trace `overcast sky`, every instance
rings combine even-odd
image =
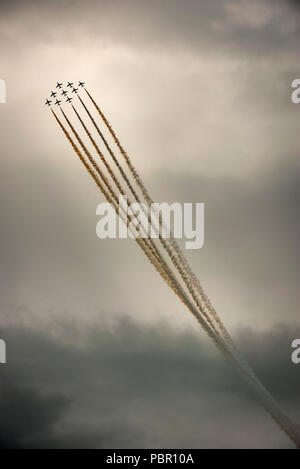
[[[299,107],[291,102],[291,81],[300,77],[299,62],[300,9],[296,1],[238,0],[175,0],[55,1],[0,1],[0,78],[7,82],[7,104],[0,104],[1,142],[1,169],[0,202],[1,226],[0,336],[8,342],[8,364],[0,369],[4,381],[5,407],[16,409],[12,422],[8,413],[4,427],[11,424],[11,433],[0,433],[0,440],[10,445],[51,446],[181,446],[206,447],[289,446],[285,438],[252,401],[245,390],[174,295],[162,281],[132,240],[99,240],[96,236],[96,206],[102,199],[70,148],[43,102],[58,81],[84,81],[109,118],[156,201],[205,202],[205,244],[201,250],[185,252],[217,310],[240,344],[246,343],[245,354],[250,357],[259,349],[254,362],[288,411],[299,418],[300,368],[290,364],[290,341],[299,329],[299,170]],[[165,376],[168,369],[177,386],[186,365],[191,377],[172,394],[172,406],[166,392],[175,384]],[[25,401],[35,407],[23,426],[17,416]],[[140,370],[145,356],[151,371],[147,376]],[[53,375],[50,354],[61,364]],[[96,371],[100,354],[103,373],[101,381]],[[281,390],[282,375],[293,391]],[[277,343],[280,350],[277,363],[271,358]],[[123,387],[127,390],[110,398],[112,389]],[[87,382],[84,394],[75,383]],[[167,366],[156,368],[159,355]],[[203,380],[193,379],[196,367]],[[80,431],[70,434],[74,421]],[[221,407],[233,415],[229,422]],[[193,343],[185,353],[185,341]],[[149,380],[153,389],[145,392]],[[114,367],[110,367],[112,348]],[[165,421],[158,420],[163,411]]]

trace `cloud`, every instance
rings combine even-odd
[[[47,434],[47,439],[51,438],[52,426],[60,417],[67,403],[66,399],[61,396],[52,396],[42,395],[38,389],[23,387],[16,382],[11,382],[11,379],[1,381],[0,406],[2,418],[0,434],[0,448],[18,448],[26,446],[30,446],[30,441],[38,441],[43,438],[43,434]]]
[[[163,324],[160,328],[142,328],[123,318],[113,329],[95,329],[84,334],[67,326],[62,326],[59,335],[18,328],[2,329],[1,336],[7,340],[8,362],[2,369],[0,400],[1,420],[0,440],[3,447],[73,447],[104,447],[108,448],[153,447],[289,447],[289,442],[258,404],[237,373],[201,335],[169,332]],[[300,330],[283,324],[265,333],[258,334],[247,328],[239,333],[238,340],[245,354],[264,383],[295,420],[300,418],[299,398],[300,385],[298,369],[290,362],[291,341]]]
[[[206,239],[202,251],[186,253],[225,324],[234,327],[250,325],[251,329],[236,334],[255,368],[291,414],[299,415],[295,391],[299,394],[298,375],[289,360],[289,342],[294,332],[289,325],[271,329],[276,322],[298,320],[299,236],[298,210],[299,204],[299,109],[290,101],[291,81],[299,75],[298,58],[299,15],[298,2],[233,0],[202,2],[196,0],[108,1],[0,1],[1,77],[7,83],[7,103],[1,106],[1,180],[0,189],[1,325],[9,344],[7,367],[3,368],[2,411],[7,431],[1,429],[1,445],[19,447],[208,446],[285,446],[289,444],[257,406],[230,368],[203,342],[179,331],[199,329],[132,242],[100,242],[95,236],[97,192],[81,168],[42,103],[56,81],[84,79],[104,109],[156,200],[205,202]],[[89,347],[77,331],[67,327],[68,340],[50,337],[40,331],[58,330],[62,318],[83,328],[108,323],[111,329],[88,335]],[[117,328],[115,322],[124,309],[140,326],[127,322]],[[162,318],[180,335],[158,331]],[[19,419],[7,414],[4,408],[15,409]],[[23,423],[20,408],[30,408]],[[21,329],[24,324],[36,330]],[[145,331],[145,324],[155,327]]]
[[[283,321],[287,310],[289,319],[297,320],[298,314],[299,255],[296,247],[300,229],[297,213],[300,196],[298,184],[299,176],[299,165],[291,158],[287,162],[274,167],[259,177],[242,179],[209,177],[200,174],[182,173],[178,175],[171,171],[157,173],[153,180],[154,190],[159,200],[205,203],[205,246],[198,252],[186,252],[194,269],[202,281],[225,323],[233,320],[237,325],[248,324],[257,327],[268,327],[269,321]]]
[[[0,187],[2,223],[0,248],[2,261],[1,299],[3,307],[1,322],[31,321],[53,324],[61,315],[81,318],[83,323],[102,322],[105,315],[116,316],[127,304],[132,317],[141,322],[155,322],[163,317],[173,323],[175,314],[178,327],[193,325],[192,318],[164,284],[133,241],[125,240],[99,240],[95,233],[97,218],[95,214],[96,206],[100,200],[89,177],[80,171],[69,179],[65,173],[55,169],[51,162],[28,167],[27,163],[14,176],[12,186],[8,178]],[[298,248],[299,228],[298,215],[299,197],[299,168],[291,157],[286,164],[281,164],[255,178],[209,177],[200,171],[196,173],[167,170],[156,172],[145,178],[156,201],[205,202],[205,242],[202,250],[185,252],[220,315],[230,329],[243,325],[250,325],[256,329],[269,328],[274,322],[298,319],[299,252]]]
[[[299,28],[297,11],[292,2],[272,1],[268,0],[248,2],[243,0],[235,0],[202,2],[191,0],[184,4],[179,0],[167,0],[163,2],[156,0],[150,2],[134,0],[118,0],[112,3],[101,0],[92,0],[83,6],[81,1],[66,1],[62,4],[58,1],[42,1],[38,3],[31,0],[25,1],[1,2],[1,8],[11,23],[4,27],[4,37],[6,32],[17,45],[24,36],[45,43],[58,39],[63,42],[71,41],[78,46],[82,41],[87,45],[89,34],[98,46],[116,41],[120,43],[139,48],[168,50],[176,48],[182,50],[206,53],[214,51],[217,45],[221,53],[244,52],[261,56],[267,50],[277,56],[282,51],[298,50],[295,42]],[[13,26],[19,26],[20,37],[8,33]]]

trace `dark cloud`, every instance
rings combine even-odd
[[[300,1],[298,0],[289,0],[289,2],[291,5],[292,6],[298,8],[300,7]]]
[[[33,441],[38,444],[39,440],[42,440],[44,435],[51,440],[52,432],[52,425],[59,419],[67,404],[67,400],[61,396],[52,396],[42,395],[38,389],[20,386],[11,376],[6,379],[1,380],[0,403],[0,408],[2,417],[0,435],[0,448],[18,448],[26,446],[30,446]]]
[[[1,386],[0,399],[1,421],[0,439],[2,447],[183,447],[289,447],[289,443],[257,403],[237,373],[202,335],[176,334],[163,327],[148,329],[138,327],[126,319],[112,329],[95,330],[84,334],[74,334],[73,328],[64,327],[55,336],[27,329],[13,328],[1,330],[1,336],[7,340],[8,363],[1,366]],[[299,370],[291,362],[291,341],[300,330],[283,324],[265,333],[258,334],[247,328],[239,333],[238,341],[243,351],[264,383],[294,419],[299,419],[300,413],[299,403],[300,379]]]

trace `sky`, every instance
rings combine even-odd
[[[299,421],[300,368],[290,362],[290,341],[300,335],[299,311],[299,107],[291,102],[291,82],[299,76],[300,2],[228,0],[222,1],[171,0],[59,1],[0,1],[0,78],[7,82],[7,103],[0,104],[1,168],[0,201],[1,225],[0,337],[6,340],[8,363],[0,368],[2,384],[0,406],[7,411],[0,432],[1,446],[38,447],[289,447],[289,443],[259,406],[175,296],[163,282],[131,240],[99,240],[96,236],[96,207],[103,199],[72,153],[44,102],[57,81],[84,81],[108,117],[155,200],[205,203],[205,243],[202,249],[185,253],[218,313],[266,385],[293,418]],[[20,418],[24,405],[33,411]]]

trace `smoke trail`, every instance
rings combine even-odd
[[[74,106],[72,106],[75,113],[86,133],[93,145],[108,171],[116,185],[118,189],[120,194],[125,194],[118,179],[113,172],[110,166],[107,162],[104,156],[93,138],[91,134],[78,113]],[[153,240],[151,240],[152,247],[156,251],[156,255],[160,257],[162,262],[167,266],[167,265],[162,256],[158,251]],[[181,273],[181,277],[185,280],[184,276],[184,272],[182,272],[181,266],[177,264],[176,259],[173,259],[173,262],[178,271]],[[209,317],[205,318],[211,323],[212,329],[215,326],[211,322]],[[147,213],[148,221],[151,225],[151,222],[149,214]],[[144,226],[143,228],[145,234],[147,231]],[[139,197],[136,202],[140,203]],[[74,133],[74,129],[72,126],[71,129]],[[190,287],[189,289],[190,294],[192,294]],[[203,311],[204,316],[206,311]],[[196,306],[201,307],[200,304]],[[167,253],[171,256],[170,252]],[[68,122],[69,126],[70,124],[69,120]],[[84,149],[84,150],[86,154],[86,149]],[[130,205],[130,198],[129,203]],[[164,241],[163,245],[164,247]],[[82,143],[81,144],[82,147]]]
[[[173,263],[180,274],[187,287],[190,294],[194,300],[201,313],[209,323],[214,332],[217,332],[214,325],[205,311],[199,303],[192,290],[189,284],[188,279],[185,274],[181,267],[177,262],[168,248],[165,244],[163,239],[160,237],[161,241],[168,253],[173,262]],[[74,106],[72,106],[74,111],[85,131],[92,143],[96,150],[112,177],[121,194],[123,193],[121,186],[117,178],[113,173],[113,172],[90,133]],[[92,163],[96,169],[98,173],[102,178],[101,172],[98,166],[93,159],[80,138],[63,111],[61,110],[67,122],[84,152]],[[167,275],[176,278],[169,268],[161,253],[158,250],[155,244],[151,238],[148,243],[152,246],[148,248],[153,251],[155,256],[157,257],[157,260],[161,262]],[[114,192],[105,178],[104,182],[108,189],[111,194]],[[143,228],[144,232],[146,232],[144,226]],[[113,197],[117,200],[116,196]],[[139,199],[136,200],[140,203]],[[150,218],[147,219],[150,221]]]
[[[241,363],[241,367],[256,388],[264,402],[269,402],[269,406],[272,400],[271,408],[266,407],[277,423],[288,431],[290,436],[294,442],[299,445],[300,438],[297,434],[291,437],[294,431],[292,426],[280,410],[275,402],[267,391],[261,384],[254,372],[248,363],[237,349],[230,335],[216,312],[197,278],[190,267],[187,260],[175,240],[172,236],[170,241],[166,243],[176,252],[178,265],[182,265],[188,280],[195,288],[205,306],[215,321],[231,352],[239,364]],[[145,186],[138,173],[134,167],[127,153],[122,146],[112,127],[106,117],[89,92],[85,89],[86,92],[109,131],[121,154],[124,158],[132,176],[140,188],[148,206],[151,206],[153,202]],[[286,424],[281,424],[284,419]],[[158,222],[162,223],[161,218]],[[279,414],[280,418],[276,418]]]
[[[188,307],[198,321],[221,350],[227,354],[227,351],[222,342],[219,338],[206,322],[195,308],[187,297],[182,288],[178,283],[175,277],[159,252],[156,247],[151,244],[152,240],[135,238],[138,243],[144,245],[142,248],[145,252],[148,258],[150,252],[151,261],[164,279],[177,295]],[[108,181],[87,149],[66,115],[61,108],[62,113],[72,132],[75,136],[95,171],[89,172],[108,201],[113,204],[118,214],[119,212],[119,208],[117,204],[117,198],[113,190]],[[81,155],[80,158],[86,168],[88,167],[86,162],[80,151],[73,141],[61,122],[59,120],[54,111],[52,111],[56,119],[59,123],[65,134],[78,156]],[[100,176],[108,190],[106,190],[95,172]]]
[[[104,195],[107,200],[111,203],[112,203],[112,201],[110,195],[106,190],[101,181],[96,173],[90,166],[87,162],[78,148],[61,122],[55,112],[51,109],[51,111],[57,122],[65,135],[67,139],[70,143],[74,151],[79,158],[82,163],[87,171],[91,176],[94,180],[100,190]]]
[[[116,211],[120,210],[117,204],[117,197],[112,187],[107,179],[99,167],[79,136],[75,129],[66,115],[61,108],[61,111],[72,132],[91,164],[94,169],[102,179],[113,201]],[[162,265],[166,275],[170,277],[173,282],[176,281],[176,278],[169,268],[163,257],[154,244],[152,239],[143,239],[142,242],[147,245],[152,254],[156,259],[158,263]],[[82,123],[84,122],[80,119]],[[88,131],[88,135],[90,135]]]
[[[137,193],[131,184],[127,176],[119,162],[115,156],[108,143],[96,122],[83,101],[80,97],[81,96],[77,95],[81,103],[92,122],[97,132],[104,144],[106,148],[118,169],[121,175],[125,181],[130,190],[132,194],[135,199],[138,199]]]
[[[93,145],[97,152],[101,160],[104,164],[110,175],[112,179],[116,185],[120,193],[124,193],[123,192],[122,188],[119,182],[103,154],[93,138],[91,134],[81,118],[75,107],[72,104],[72,107],[76,115],[84,129]]]
[[[81,152],[60,120],[57,116],[55,112],[51,109],[52,113],[54,116],[60,127],[64,133],[67,139],[70,143],[74,151],[88,172],[91,176],[98,187],[105,197],[108,202],[114,206],[118,214],[122,217],[124,222],[124,216],[119,212],[119,208],[116,202],[113,190],[109,190],[107,191],[100,178],[99,179],[98,171],[92,168],[85,159]],[[147,257],[152,257],[153,253],[149,247],[146,252],[147,252]],[[142,240],[136,239],[138,243]],[[78,135],[79,142],[81,140]],[[150,261],[153,263],[153,260]],[[75,135],[76,133],[74,129]]]
[[[232,348],[235,348],[234,342],[218,315],[204,291],[198,279],[192,271],[186,258],[171,233],[170,240],[165,239],[164,241],[161,237],[162,244],[167,251],[171,259],[178,269],[182,266],[180,275],[189,287],[189,292],[193,291],[192,295],[198,306],[203,312],[203,313],[211,323],[215,322],[213,327],[219,329],[222,334],[229,343]],[[146,187],[134,166],[133,165],[130,158],[120,142],[116,134],[108,120],[87,89],[85,88],[86,92],[108,129],[120,152],[124,158],[129,169],[133,177],[140,189],[149,208],[154,203],[148,192]],[[110,153],[112,153],[107,143],[97,125],[80,97],[78,96],[82,104],[92,120]],[[162,220],[159,213],[159,226],[164,228]],[[204,304],[212,319],[206,313],[201,303],[203,301]]]
[[[125,160],[134,178],[138,184],[142,191],[145,199],[147,201],[151,201],[151,199],[148,193],[146,188],[142,182],[142,181],[138,173],[132,164],[130,159],[126,152],[122,146],[109,122],[106,118],[105,116],[86,88],[84,89],[97,110],[99,114],[109,130],[114,140]]]
[[[143,250],[150,261],[155,267],[163,278],[176,294],[190,310],[198,320],[202,326],[216,343],[224,352],[224,346],[217,336],[210,329],[191,303],[185,294],[168,267],[162,263],[162,258],[156,255],[150,243],[148,245],[148,240],[136,238],[136,240]],[[83,149],[93,168],[93,170],[89,165],[63,125],[52,108],[51,110],[56,120],[79,158],[96,183],[101,192],[104,193],[106,200],[114,206],[118,214],[120,214],[118,206],[116,202],[116,197],[113,190],[110,186],[108,182],[103,176],[97,165],[88,151],[71,123],[62,109],[60,110],[80,145]],[[106,190],[97,174],[97,172],[104,181],[108,189]]]
[[[247,362],[236,348],[233,340],[216,312],[204,291],[198,279],[195,275],[190,267],[186,258],[180,249],[171,233],[171,240],[165,240],[160,237],[161,242],[168,253],[173,263],[179,272],[198,307],[216,332],[218,328],[234,353],[238,356],[250,373],[254,375],[253,371],[249,366]],[[88,91],[85,89],[86,92],[111,134],[120,152],[124,158],[135,181],[140,188],[148,206],[150,208],[153,202],[142,180],[133,165],[127,153],[122,146],[113,129],[106,117]],[[79,98],[82,104],[92,120],[110,153],[112,156],[112,153],[100,130],[80,97]],[[163,227],[163,221],[159,215],[159,226]],[[201,303],[202,300],[209,314],[207,314]]]
[[[143,240],[136,239],[139,244],[150,261],[162,276],[192,313],[198,321],[217,345],[226,355],[230,357],[244,375],[249,383],[261,397],[263,405],[273,418],[293,441],[299,446],[299,436],[290,421],[282,412],[272,397],[257,379],[251,369],[247,367],[245,371],[244,364],[241,364],[239,358],[234,355],[232,350],[228,349],[225,342],[223,342],[222,338],[215,334],[203,318],[186,297],[178,284],[173,280],[168,271],[162,270],[161,258],[155,255],[155,251]],[[52,111],[53,114],[76,153],[105,196],[108,201],[113,202],[114,194],[112,190],[106,191],[101,182],[93,170],[88,164],[57,117],[55,113]],[[69,121],[63,111],[62,112],[65,118],[69,124],[78,141],[84,150],[93,168],[97,170],[97,166],[93,159],[85,149],[84,145]],[[249,369],[251,372],[249,375]]]
[[[215,324],[199,300],[199,296],[197,296],[189,275],[184,267],[183,263],[178,262],[178,258],[174,254],[174,250],[172,250],[172,244],[167,243],[167,241],[161,236],[160,231],[162,224],[161,220],[160,220],[158,232],[158,236],[161,243],[164,249],[165,249],[185,284],[190,294],[195,302],[201,313],[206,319],[215,332],[218,332]],[[121,173],[122,176],[134,197],[137,202],[141,204],[139,197],[133,189],[126,175],[120,166],[113,152],[94,119],[90,113],[87,107],[78,94],[79,100],[87,113],[106,147]],[[100,109],[93,100],[93,102],[103,117]],[[156,227],[152,225],[152,227],[157,234]],[[112,133],[113,131],[111,125],[109,128]],[[143,184],[139,177],[139,184]],[[137,177],[137,173],[135,170],[135,177]],[[88,137],[91,134],[87,131]],[[113,132],[115,140],[117,138]],[[117,141],[120,146],[119,140],[117,140]],[[130,161],[128,156],[127,158],[129,162]],[[106,121],[109,125],[107,119]],[[125,151],[122,149],[123,153]],[[134,167],[131,165],[132,169]]]

